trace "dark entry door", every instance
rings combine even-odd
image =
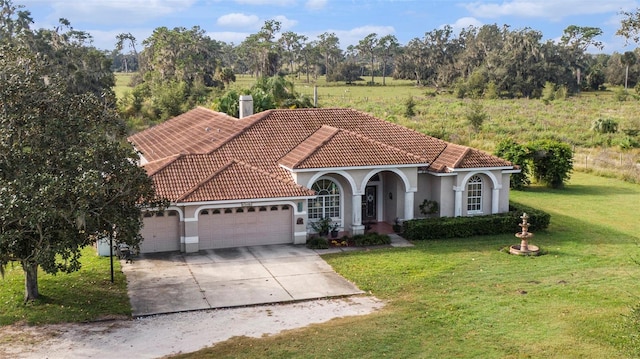
[[[362,222],[371,222],[377,220],[377,200],[376,195],[377,193],[376,186],[367,186],[365,189],[365,193],[362,199]]]

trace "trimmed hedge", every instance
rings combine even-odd
[[[368,246],[383,245],[390,244],[391,240],[389,236],[385,234],[372,233],[363,234],[355,235],[348,241],[357,246]]]
[[[521,228],[518,224],[523,223],[520,217],[524,211],[529,215],[528,222],[531,224],[530,229],[535,231],[546,230],[550,222],[550,215],[543,211],[519,204],[510,201],[509,212],[499,214],[482,216],[462,217],[445,217],[410,220],[403,223],[403,229],[402,233],[403,237],[409,240],[419,240],[453,238],[467,237],[479,235],[489,235],[521,232]]]

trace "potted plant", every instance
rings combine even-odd
[[[428,217],[430,217],[438,213],[439,209],[439,205],[437,201],[425,199],[421,205],[419,206],[420,212],[424,215]]]
[[[396,217],[394,221],[393,227],[393,231],[396,233],[400,233],[402,229],[402,226],[400,222],[399,218]]]
[[[310,223],[312,229],[316,232],[321,236],[327,236],[332,227],[332,221],[330,217],[325,217]]]
[[[337,223],[332,223],[331,228],[331,238],[337,238],[339,233],[338,229],[339,225],[339,223],[335,222]]]

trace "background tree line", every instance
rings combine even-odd
[[[225,89],[238,73],[257,77],[288,76],[310,83],[325,75],[328,82],[341,81],[348,83],[370,78],[368,83],[373,85],[375,76],[382,77],[383,86],[387,77],[414,80],[416,85],[455,89],[460,97],[481,96],[487,91],[501,97],[540,97],[547,83],[561,87],[570,95],[581,91],[602,89],[605,84],[636,87],[640,73],[637,50],[610,54],[590,54],[587,49],[603,49],[598,37],[603,33],[598,27],[583,27],[572,25],[566,28],[560,41],[544,40],[541,32],[530,28],[514,29],[507,25],[470,26],[456,33],[449,26],[429,31],[403,45],[392,35],[380,36],[375,33],[368,34],[355,45],[342,49],[335,33],[324,32],[313,39],[291,31],[282,32],[280,22],[268,19],[261,29],[236,45],[212,39],[200,28],[157,28],[149,38],[143,40],[140,53],[135,38],[128,33],[117,36],[115,50],[104,54],[113,60],[113,70],[136,72],[133,92],[122,102],[121,111],[126,117],[136,117],[145,123],[161,121],[200,104],[210,104],[225,93]],[[619,34],[632,41],[632,35],[619,30]],[[292,99],[300,96],[291,92]]]

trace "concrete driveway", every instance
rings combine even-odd
[[[353,284],[337,274],[316,252],[299,245],[271,245],[261,246],[210,250],[192,254],[186,254],[175,252],[159,254],[143,254],[132,263],[122,263],[122,269],[127,278],[129,295],[134,316],[142,316],[204,309],[221,308],[276,303],[359,294],[364,293]]]

